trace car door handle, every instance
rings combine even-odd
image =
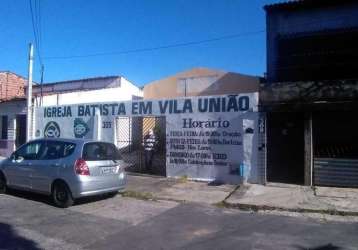
[[[18,165],[20,167],[27,167],[32,166],[32,163],[23,163]]]
[[[59,167],[61,165],[58,163],[54,163],[50,165],[53,167]]]

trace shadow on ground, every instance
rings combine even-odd
[[[16,190],[10,189],[12,190],[7,190],[7,195],[8,195],[28,200],[30,200],[46,204],[46,205],[55,206],[52,201],[52,199],[50,196],[34,193],[23,191]],[[111,193],[110,194],[106,194],[97,196],[86,197],[84,198],[76,199],[74,206],[88,203],[95,202],[112,198],[118,194]],[[2,249],[1,246],[0,249]]]
[[[315,247],[309,247],[297,246],[295,247],[299,250],[339,250],[343,249],[343,248],[336,246],[335,246],[331,244],[326,244],[328,245],[324,245]]]
[[[39,194],[23,191],[16,190],[12,189],[8,189],[7,191],[7,195],[8,195],[24,199],[43,203],[48,205],[52,205],[52,201],[50,197],[45,195]]]
[[[18,235],[9,224],[0,223],[0,249],[22,249],[33,250],[42,249],[37,246],[37,243],[31,240],[30,240]]]

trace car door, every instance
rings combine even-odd
[[[8,166],[7,166],[5,171],[7,178],[9,186],[17,188],[29,190],[31,186],[32,166],[37,163],[40,150],[42,146],[42,141],[35,141],[26,144],[21,147],[16,151],[13,154],[11,158],[8,162]]]
[[[64,142],[58,141],[45,141],[38,160],[37,164],[31,165],[32,172],[31,179],[31,186],[33,191],[41,192],[46,193],[51,193],[51,186],[52,180],[58,176],[58,172],[62,165],[62,160],[64,153]]]

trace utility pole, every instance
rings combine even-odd
[[[31,138],[32,132],[31,134],[32,126],[32,101],[32,82],[33,62],[33,45],[31,42],[29,45],[29,57],[28,74],[28,78],[27,97],[27,115],[26,134],[26,140],[27,142],[33,138]]]

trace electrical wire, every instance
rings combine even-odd
[[[52,56],[44,57],[44,59],[49,60],[57,60],[68,59],[81,58],[96,57],[103,56],[116,55],[136,53],[166,49],[174,48],[179,47],[184,47],[201,44],[208,43],[225,40],[234,39],[241,37],[254,35],[258,34],[263,33],[266,31],[264,30],[260,30],[258,31],[234,34],[223,36],[210,39],[201,40],[188,42],[178,43],[167,45],[154,47],[142,48],[127,50],[120,51],[104,52],[82,55],[62,56]]]
[[[38,42],[38,51],[41,51],[42,40],[41,39],[42,35],[41,34],[41,28],[40,15],[41,17],[40,6],[41,0],[34,0],[35,2],[35,17],[36,23],[35,27],[37,28]]]
[[[41,7],[42,9],[41,4],[42,0],[39,0],[38,7],[38,21],[39,33],[39,37],[41,49],[42,52],[42,38],[43,36],[42,31],[43,33],[42,26],[42,17],[41,13],[42,11]]]
[[[34,13],[32,3],[32,1],[30,0],[29,1],[31,16],[32,25],[34,38],[35,42],[35,45],[38,49],[38,39],[37,32],[36,23],[34,19]]]
[[[34,16],[34,12],[31,0],[29,0],[29,1],[31,16],[32,25],[34,38],[35,42],[35,45],[37,49],[38,50],[36,54],[38,55],[39,61],[41,65],[43,65],[40,48],[40,43],[38,33],[39,32],[38,29],[37,23],[36,21],[37,15]],[[35,12],[37,8],[36,7],[36,0],[35,1]]]
[[[41,90],[44,77],[44,65],[42,60],[41,51],[42,40],[41,13],[41,0],[38,1],[36,0],[35,1],[33,10],[32,0],[29,0],[30,9],[33,32],[35,43],[36,49],[37,47],[37,52],[36,54],[38,57],[40,65],[41,86]],[[35,10],[35,14],[34,16],[34,12]]]

